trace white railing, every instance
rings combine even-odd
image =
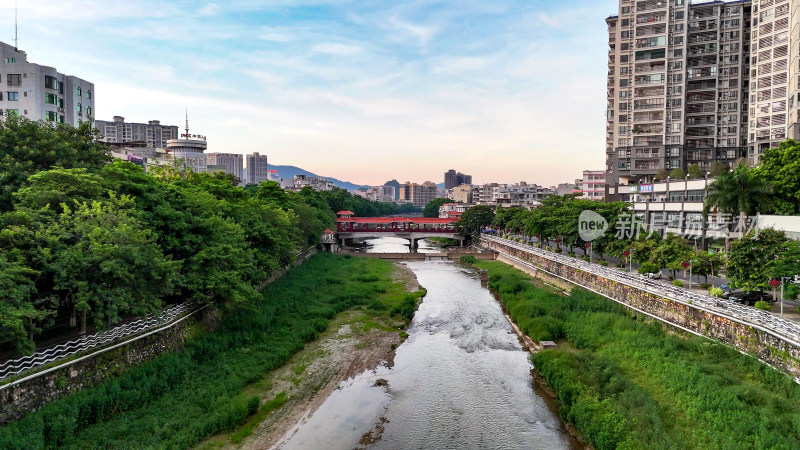
[[[695,308],[708,311],[715,314],[733,319],[743,323],[761,328],[794,345],[800,346],[800,325],[792,321],[781,318],[768,312],[749,307],[726,300],[720,299],[656,281],[650,279],[637,273],[623,272],[575,258],[548,251],[529,245],[505,239],[488,236],[481,236],[488,241],[492,241],[505,245],[611,280],[683,303]]]
[[[150,316],[102,331],[71,340],[42,349],[33,354],[3,361],[0,365],[0,381],[48,364],[130,337],[138,335],[173,322],[188,312],[192,313],[199,309],[192,302],[185,302],[165,310],[157,315]]]

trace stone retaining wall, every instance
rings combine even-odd
[[[44,370],[41,375],[31,377],[17,383],[11,382],[9,386],[0,391],[0,425],[18,420],[48,403],[59,399],[79,390],[95,386],[109,377],[117,376],[130,369],[148,361],[152,360],[166,352],[181,349],[189,338],[214,326],[219,322],[218,314],[207,308],[194,314],[172,327],[160,332],[151,334],[131,342],[130,341],[110,350],[71,362],[63,363],[50,371]]]
[[[484,241],[480,244],[486,248],[499,252],[501,256],[506,255],[525,261],[552,275],[604,296],[639,312],[689,332],[717,340],[742,352],[754,355],[761,360],[792,375],[796,379],[800,379],[800,347],[779,337],[760,327],[719,315],[683,302],[671,299],[557,262],[496,241]]]

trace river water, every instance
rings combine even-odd
[[[276,448],[289,449],[537,449],[577,448],[577,442],[566,431],[553,409],[536,391],[530,372],[532,368],[528,354],[521,347],[498,303],[481,283],[475,273],[452,262],[432,261],[406,263],[428,292],[418,310],[408,331],[409,337],[397,350],[393,369],[383,366],[342,383],[317,411],[306,417],[284,436]],[[367,252],[402,252],[405,241],[384,238],[368,241]],[[362,436],[370,431],[381,438],[372,443],[361,442]],[[422,243],[420,251],[435,251],[430,244]]]

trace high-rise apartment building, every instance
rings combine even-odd
[[[247,170],[247,184],[259,184],[262,182],[269,180],[268,160],[267,155],[261,155],[257,152],[246,156]]]
[[[225,173],[233,175],[243,183],[245,182],[243,168],[244,170],[244,156],[240,154],[210,153],[207,156],[209,166],[218,166],[223,167]]]
[[[445,173],[445,189],[448,190],[460,185],[465,184],[472,184],[472,176],[461,173],[452,169]]]
[[[687,0],[620,0],[619,14],[607,19],[609,38],[606,147],[609,200],[625,199],[628,191],[617,186],[652,182],[658,173],[680,168],[686,171],[693,163],[705,170],[716,160],[731,164],[747,155],[751,140],[748,134],[750,95],[751,20],[755,24],[757,17],[749,1],[716,1],[691,3]]]
[[[156,120],[149,121],[147,124],[141,123],[126,123],[124,117],[118,116],[114,116],[112,121],[103,121],[99,120],[95,121],[94,125],[103,141],[111,143],[145,142],[149,147],[166,148],[167,140],[180,139],[178,126],[161,125],[160,121]]]
[[[420,207],[424,207],[432,200],[438,197],[439,190],[437,184],[427,181],[422,184],[407,182],[401,185],[401,190],[400,199],[411,202],[415,206]]]
[[[9,115],[16,115],[37,121],[41,120],[59,123],[66,123],[76,127],[83,121],[91,121],[94,115],[95,91],[93,84],[79,78],[62,74],[54,68],[28,62],[26,53],[0,41],[0,121]]]

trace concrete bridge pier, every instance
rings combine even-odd
[[[418,245],[419,239],[410,238],[410,246],[411,250],[415,250],[419,248],[419,243]]]

